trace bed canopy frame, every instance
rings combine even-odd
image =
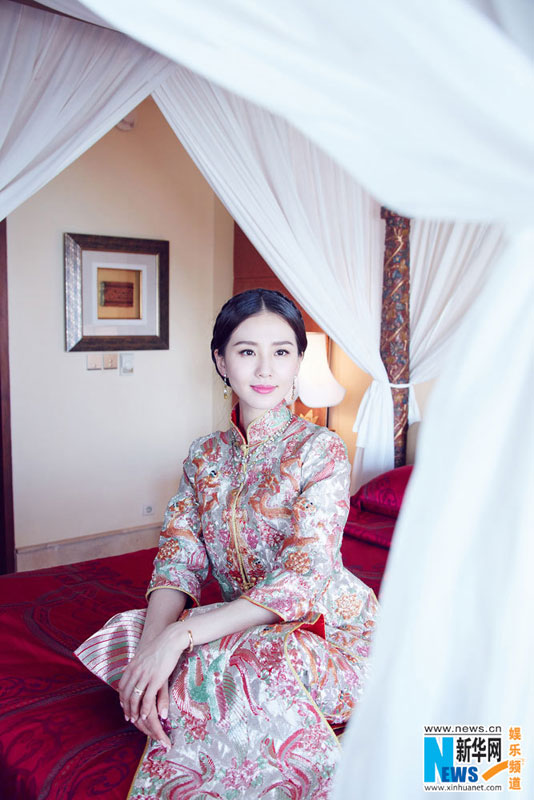
[[[382,300],[380,352],[391,386],[394,422],[394,466],[403,466],[406,462],[406,443],[408,427],[409,345],[409,321],[410,249],[409,240],[410,220],[383,207],[381,215],[385,222],[384,269]],[[1,460],[1,490],[0,499],[3,524],[3,536],[0,543],[0,573],[15,571],[16,566],[13,500],[10,420],[10,389],[9,385],[7,251],[6,219],[0,226],[0,279],[3,289],[0,310],[0,342],[1,436],[0,440]],[[13,2],[90,25],[96,24],[29,0],[8,0]]]

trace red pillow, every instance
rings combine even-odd
[[[359,511],[367,511],[384,515],[389,517],[396,518],[399,512],[409,478],[412,471],[412,465],[407,465],[389,471],[374,478],[359,489],[357,493],[351,497],[351,507]]]

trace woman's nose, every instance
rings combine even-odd
[[[256,373],[260,377],[269,377],[272,373],[272,368],[270,363],[270,359],[266,358],[262,358],[258,361]]]

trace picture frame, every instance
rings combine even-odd
[[[65,333],[65,351],[158,350],[169,348],[169,241],[163,240],[95,235],[88,234],[64,233]]]

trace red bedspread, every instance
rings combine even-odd
[[[144,606],[144,593],[151,571],[155,549],[55,568],[0,577],[0,797],[4,800],[85,800],[91,798],[125,800],[146,738],[123,718],[115,693],[86,670],[72,654],[73,650],[113,614],[131,608]],[[345,564],[373,588],[378,589],[387,554],[387,548],[356,540],[345,536],[343,551]],[[203,603],[218,599],[218,588],[212,583],[206,586]],[[395,519],[388,522],[392,532]]]
[[[6,800],[36,800],[40,798],[126,798],[133,769],[143,750],[144,737],[123,719],[113,691],[89,674],[72,654],[73,649],[113,613],[143,605],[143,589],[150,575],[152,551],[142,552],[62,567],[6,576],[0,579],[0,625],[2,646],[0,652],[0,791]]]

